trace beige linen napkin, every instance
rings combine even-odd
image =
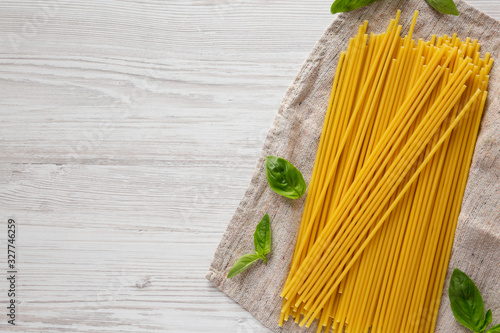
[[[222,291],[245,308],[255,317],[274,332],[315,332],[315,323],[310,329],[302,328],[290,321],[280,328],[278,322],[282,301],[279,295],[289,270],[305,199],[291,200],[280,196],[269,188],[264,169],[264,158],[268,155],[277,155],[290,161],[302,172],[307,183],[310,179],[335,69],[340,52],[346,49],[349,38],[353,37],[364,20],[369,20],[368,32],[380,33],[386,29],[390,19],[395,17],[397,9],[402,9],[401,23],[407,31],[414,10],[420,11],[414,34],[415,38],[429,39],[432,34],[440,35],[457,33],[461,39],[469,37],[478,39],[482,46],[482,55],[488,51],[496,61],[500,58],[500,23],[464,2],[459,0],[457,4],[460,16],[441,15],[435,11],[423,0],[408,0],[402,1],[380,0],[370,6],[338,16],[317,43],[286,94],[273,124],[269,131],[250,184],[231,221],[215,253],[207,278]],[[493,66],[490,76],[489,95],[474,155],[463,202],[439,313],[436,332],[467,332],[455,320],[449,306],[447,291],[452,268],[460,268],[474,280],[483,294],[486,309],[491,308],[493,312],[494,324],[500,323],[500,102],[500,68],[498,64]],[[227,273],[237,258],[253,251],[253,233],[257,224],[265,213],[270,214],[272,230],[272,251],[268,258],[267,267],[262,261],[232,279],[226,279]]]

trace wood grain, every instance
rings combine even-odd
[[[329,14],[329,1],[240,0],[106,1],[101,2],[50,0],[46,1],[1,1],[0,6],[0,212],[3,229],[0,233],[1,247],[6,248],[6,220],[13,217],[17,222],[18,304],[17,327],[10,327],[2,314],[0,332],[268,332],[252,316],[213,287],[204,278],[214,251],[226,226],[245,190],[267,131],[286,90],[306,56],[334,17]],[[500,9],[495,0],[469,1],[493,17],[500,18]],[[0,304],[6,304],[7,284],[0,284]]]

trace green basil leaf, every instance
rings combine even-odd
[[[480,332],[484,332],[484,331],[490,323],[491,325],[492,319],[492,312],[490,308],[486,313],[484,321],[481,327]]]
[[[458,269],[454,269],[450,282],[449,293],[450,305],[455,317],[459,323],[475,332],[480,332],[482,324],[484,323],[484,307],[482,297],[478,289],[472,280],[464,273]]]
[[[366,6],[378,0],[335,0],[331,7],[331,13],[333,14],[341,12],[346,12],[362,7]]]
[[[500,333],[500,324],[499,324],[495,326],[490,328],[486,333]]]
[[[453,0],[426,0],[434,9],[443,14],[446,14],[458,16],[459,14],[458,10]]]
[[[264,261],[267,265],[267,260],[266,256],[271,250],[271,236],[270,219],[268,214],[265,214],[261,221],[257,226],[254,234],[254,238],[255,250],[256,254],[260,256]]]
[[[277,193],[291,199],[296,199],[301,197],[306,192],[306,185],[302,175],[291,163],[286,160],[279,157],[271,156],[267,156],[265,160],[266,174],[270,187]]]
[[[230,270],[227,276],[227,278],[231,278],[239,274],[245,270],[256,261],[261,258],[256,254],[247,254],[238,259],[231,269]]]

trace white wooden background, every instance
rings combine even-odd
[[[0,280],[0,332],[268,332],[252,316],[212,286],[204,277],[215,249],[248,183],[265,136],[284,94],[308,53],[334,17],[329,12],[330,0],[175,0],[39,1],[1,0],[0,7],[0,260],[1,271],[6,271],[6,220],[13,217],[18,224],[17,243],[17,327],[6,324],[7,280]],[[471,1],[494,18],[500,19],[499,0]]]

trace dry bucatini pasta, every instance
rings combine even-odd
[[[371,326],[373,332],[433,332],[436,321],[438,307],[451,250],[458,216],[487,93],[488,74],[493,62],[488,53],[481,59],[477,40],[461,40],[455,36],[433,36],[430,41],[412,40],[412,34],[417,16],[416,11],[407,36],[400,38],[399,11],[384,33],[366,35],[367,21],[363,24],[340,57],[336,72],[290,272],[282,292],[283,302],[280,325],[291,316],[301,325],[309,326],[315,319],[319,320],[318,330],[341,332],[344,326],[348,333],[368,332]]]

